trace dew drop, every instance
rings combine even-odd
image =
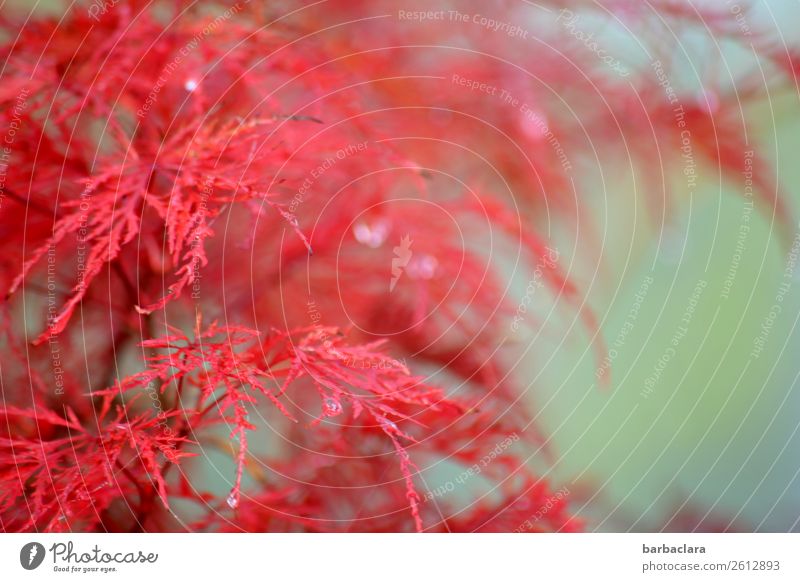
[[[396,423],[384,417],[380,417],[379,422],[384,428],[397,433],[398,429]]]
[[[239,506],[239,501],[238,496],[231,492],[227,498],[226,501],[227,504],[230,508],[235,509]]]
[[[342,406],[340,402],[333,398],[326,398],[324,402],[325,412],[327,416],[336,416],[342,412]]]

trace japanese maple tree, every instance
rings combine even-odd
[[[524,271],[538,268],[550,300],[581,324],[599,359],[604,352],[598,325],[579,288],[554,256],[546,220],[570,226],[588,217],[577,191],[589,188],[565,166],[564,151],[576,165],[597,141],[633,150],[652,167],[654,144],[681,141],[658,79],[647,69],[616,80],[564,31],[541,30],[559,50],[521,53],[514,39],[472,26],[398,21],[394,4],[334,1],[306,6],[256,1],[232,3],[126,0],[112,3],[67,3],[55,13],[2,8],[1,132],[5,139],[0,194],[2,317],[0,468],[0,526],[5,531],[573,531],[583,524],[530,459],[550,448],[526,396],[527,381],[512,374],[516,348],[507,338],[521,326],[536,330],[535,317],[520,317],[519,296],[510,286],[502,262]],[[758,99],[756,91],[686,110],[698,152],[707,162],[735,174],[744,133],[734,111],[739,99]],[[738,29],[715,12],[689,13],[666,1],[656,3],[674,24],[711,23],[717,35],[734,38]],[[453,73],[504,89],[548,122],[544,130],[521,107],[450,81]],[[520,3],[500,1],[479,7],[499,21],[538,26]],[[793,76],[798,66],[766,42],[756,41],[777,77]],[[456,495],[440,496],[425,478],[438,473],[472,481]],[[777,186],[761,178],[765,213],[785,218]],[[636,3],[615,0],[606,9],[636,21]],[[667,164],[681,163],[676,147]],[[563,2],[578,11],[585,2]],[[645,177],[659,185],[662,174]]]

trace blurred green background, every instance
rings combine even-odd
[[[552,321],[553,332],[539,334],[535,346],[537,364],[528,368],[535,381],[538,420],[546,426],[556,448],[556,462],[548,474],[571,489],[573,509],[590,520],[589,529],[608,531],[679,529],[690,530],[798,531],[800,516],[800,434],[800,391],[797,384],[800,371],[800,264],[791,278],[783,276],[792,251],[770,228],[769,218],[757,210],[750,214],[749,228],[737,268],[736,252],[744,208],[744,176],[722,183],[706,180],[677,209],[659,244],[659,230],[647,222],[641,202],[605,218],[601,273],[588,298],[603,321],[602,334],[609,347],[617,350],[611,366],[611,385],[604,390],[596,381],[596,360],[577,336],[558,346],[558,323]],[[796,157],[800,147],[800,119],[797,94],[783,94],[750,112],[759,129],[754,148],[771,159],[795,213],[793,237],[797,233],[800,175]],[[688,325],[682,322],[700,281],[706,281]],[[631,183],[621,180],[609,188],[631,191]],[[758,337],[764,342],[758,357],[752,355]],[[641,306],[636,316],[630,316],[638,294]],[[776,319],[769,315],[775,303],[782,308]],[[644,293],[642,286],[649,276],[653,281]],[[666,355],[669,361],[661,367],[659,360]]]

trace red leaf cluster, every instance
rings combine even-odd
[[[576,531],[582,524],[533,468],[532,453],[549,449],[524,398],[527,384],[511,374],[509,336],[519,303],[499,265],[504,261],[527,270],[539,265],[551,299],[563,299],[602,354],[597,325],[578,288],[553,258],[545,219],[578,224],[588,209],[571,190],[586,186],[569,173],[597,139],[619,150],[632,147],[646,164],[654,144],[677,137],[658,82],[643,73],[632,83],[616,82],[592,66],[594,56],[562,37],[560,57],[531,58],[524,69],[505,59],[519,52],[507,38],[433,22],[421,26],[374,16],[393,3],[327,2],[284,14],[269,3],[151,2],[124,0],[101,12],[73,4],[60,16],[3,12],[0,132],[7,142],[0,186],[0,227],[7,251],[0,261],[0,282],[6,291],[0,402],[0,528],[11,531]],[[743,134],[730,112],[731,99],[718,111],[690,109],[698,155],[730,172]],[[526,104],[492,101],[450,80],[454,72],[504,90]],[[468,482],[457,496],[437,497],[428,478]],[[675,23],[703,19],[667,1],[658,3]],[[491,11],[511,22],[520,7],[498,0]],[[636,9],[619,0],[608,7],[636,20]],[[782,74],[797,70],[763,47]],[[415,48],[427,46],[442,57],[420,60]],[[457,48],[464,33],[484,52]],[[780,215],[780,199],[774,191],[762,194]],[[719,35],[734,34],[709,13]],[[778,188],[763,178],[761,190]]]

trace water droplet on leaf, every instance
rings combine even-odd
[[[341,403],[337,400],[333,398],[325,398],[324,403],[325,412],[326,416],[336,416],[342,412],[342,407]]]
[[[392,421],[384,417],[380,417],[379,422],[384,428],[384,430],[388,430],[393,432],[397,432],[399,430],[396,424]]]

